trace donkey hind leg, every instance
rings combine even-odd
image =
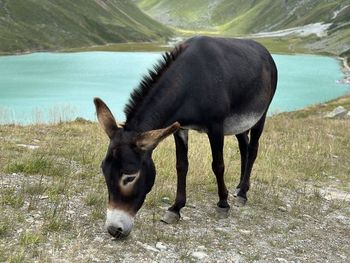
[[[177,222],[180,218],[180,210],[185,206],[186,200],[186,177],[188,169],[188,130],[181,129],[175,133],[174,136],[176,148],[176,159],[177,181],[177,187],[176,196],[174,204],[170,207],[161,220],[162,221],[169,224]]]
[[[228,191],[225,184],[224,179],[224,171],[225,169],[223,155],[223,148],[224,140],[223,125],[218,124],[214,125],[209,129],[208,134],[209,139],[212,153],[212,169],[216,177],[218,189],[219,201],[217,204],[219,213],[227,213],[230,207],[227,201],[228,195]]]
[[[247,131],[240,134],[237,134],[236,137],[238,141],[241,159],[241,171],[239,184],[237,186],[234,192],[234,197],[237,197],[237,195],[240,189],[244,174],[245,170],[248,152],[249,139],[248,134],[249,131]]]
[[[239,185],[239,190],[236,197],[235,204],[237,206],[244,206],[247,200],[247,193],[249,189],[250,185],[250,177],[253,165],[257,156],[258,149],[259,145],[259,140],[263,130],[266,117],[266,112],[255,126],[250,130],[250,140],[248,145],[247,150],[245,165],[244,172]]]

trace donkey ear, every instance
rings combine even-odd
[[[137,136],[136,140],[136,144],[138,148],[145,151],[149,150],[153,150],[158,144],[159,143],[168,136],[172,134],[177,131],[180,127],[180,123],[176,122],[171,125],[163,129],[153,130],[142,133]]]
[[[100,124],[110,139],[113,138],[113,137],[115,133],[118,129],[118,127],[114,117],[110,110],[104,102],[99,98],[94,98],[94,102],[96,109],[97,117]]]

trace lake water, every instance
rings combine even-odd
[[[92,101],[94,97],[101,97],[111,108],[118,120],[124,121],[123,108],[133,88],[137,86],[141,78],[147,71],[160,57],[161,53],[139,52],[87,52],[83,53],[37,53],[26,55],[0,57],[0,123],[17,123],[26,124],[42,122],[54,122],[73,119],[79,116],[91,120],[95,120],[95,109]],[[343,77],[340,64],[336,59],[327,57],[306,55],[273,55],[279,71],[278,89],[270,109],[270,113],[295,110],[313,104],[327,101],[345,94],[350,91],[350,86],[336,83]]]

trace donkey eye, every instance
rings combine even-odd
[[[137,178],[139,178],[140,175],[140,171],[134,174],[123,174],[120,181],[120,186],[124,188],[128,186],[128,187],[132,185],[136,182]]]
[[[136,176],[129,176],[131,177],[126,177],[128,178],[123,179],[122,184],[125,186],[129,183],[133,182],[135,180]]]

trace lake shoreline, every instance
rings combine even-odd
[[[350,68],[348,64],[347,59],[346,57],[337,57],[337,59],[339,59],[341,61],[342,65],[342,71],[344,75],[344,77],[341,81],[341,85],[342,84],[350,85]]]
[[[170,50],[175,47],[175,43],[145,42],[130,42],[126,43],[110,43],[103,45],[97,45],[75,48],[68,48],[57,50],[29,50],[21,52],[0,52],[0,57],[13,56],[23,56],[38,53],[58,53],[56,54],[65,53],[95,52],[160,52],[165,52]],[[325,53],[319,54],[315,53],[291,52],[286,51],[284,52],[271,52],[271,54],[292,55],[312,55],[319,56],[332,57],[336,59],[341,61],[342,69],[344,75],[350,75],[350,66],[348,65],[347,58],[335,54],[329,53]]]
[[[51,50],[28,50],[21,52],[0,52],[0,57],[5,56],[19,56],[32,54],[37,53],[73,53],[101,51],[102,52],[165,52],[170,50],[175,47],[176,44],[184,40],[184,37],[175,37],[166,43],[164,42],[137,42],[115,43],[109,43],[102,45],[96,45],[81,47],[71,48],[67,48]],[[344,74],[344,80],[346,84],[350,84],[350,76],[350,66],[348,65],[347,58],[343,56],[331,53],[324,53],[320,54],[311,52],[289,52],[288,50],[281,52],[275,52],[271,51],[271,54],[292,55],[312,55],[321,56],[332,57],[342,62],[342,70]],[[267,45],[266,47],[268,50],[269,48]]]
[[[127,53],[123,52],[105,53],[101,52],[61,53],[46,53],[40,52],[29,56],[4,58],[0,64],[1,72],[6,73],[3,84],[0,90],[2,95],[0,111],[1,123],[6,124],[14,123],[24,125],[43,123],[51,124],[69,121],[78,118],[95,121],[94,112],[90,104],[93,97],[98,96],[107,100],[120,120],[124,119],[123,106],[128,99],[131,89],[137,85],[140,78],[159,59],[160,53],[145,52],[141,54],[136,52]],[[275,61],[279,67],[280,76],[285,78],[280,78],[279,84],[282,89],[276,94],[276,98],[270,109],[271,114],[279,112],[290,112],[311,105],[328,101],[347,94],[350,86],[343,84],[344,74],[340,65],[339,58],[313,55],[286,55],[274,54]],[[138,66],[125,74],[123,70],[128,63]],[[296,100],[296,94],[307,92],[303,100]],[[37,65],[36,69],[29,70],[28,76],[24,74],[29,65]],[[283,92],[289,91],[296,92],[292,97],[284,96]],[[23,69],[12,70],[17,65],[23,65]],[[304,68],[299,73],[298,66],[301,62]],[[32,91],[28,79],[34,80]],[[16,92],[20,95],[18,99],[10,94]],[[115,92],[119,92],[117,99],[107,99],[114,97]],[[38,82],[36,81],[39,75],[46,75]],[[79,74],[84,76],[84,81],[80,81]],[[50,80],[51,72],[56,82]],[[343,67],[347,70],[345,61],[343,61]],[[62,78],[67,85],[60,83]],[[300,74],[304,75],[302,79],[298,78]],[[315,86],[315,81],[321,82]],[[84,91],[84,97],[79,91]],[[321,66],[315,68],[314,64]],[[45,92],[40,93],[40,88]],[[100,88],[96,89],[97,84]],[[16,104],[17,99],[20,103]],[[64,87],[72,87],[68,89]]]
[[[109,43],[102,45],[96,45],[79,47],[69,48],[55,49],[49,50],[51,49],[28,50],[17,52],[0,52],[0,56],[19,56],[32,54],[37,53],[69,53],[90,52],[94,51],[115,52],[150,52],[155,51],[164,52],[172,48],[169,43],[157,42],[129,42],[125,43]]]
[[[319,109],[323,109],[321,110],[324,111],[328,108],[329,111],[333,110],[336,106],[350,106],[350,92],[348,93],[333,99],[323,102],[317,103],[313,105],[309,105],[297,110],[287,111],[281,112],[267,116],[268,119],[273,118],[277,116],[285,114],[288,116],[294,115],[297,116],[304,116],[305,114],[312,115],[319,115]],[[0,127],[27,127],[44,126],[48,127],[67,124],[72,123],[79,123],[83,124],[90,123],[98,123],[97,117],[95,120],[90,120],[79,116],[74,119],[70,120],[64,120],[56,122],[48,122],[30,123],[26,124],[16,123],[0,123]],[[350,108],[348,107],[350,111]]]

